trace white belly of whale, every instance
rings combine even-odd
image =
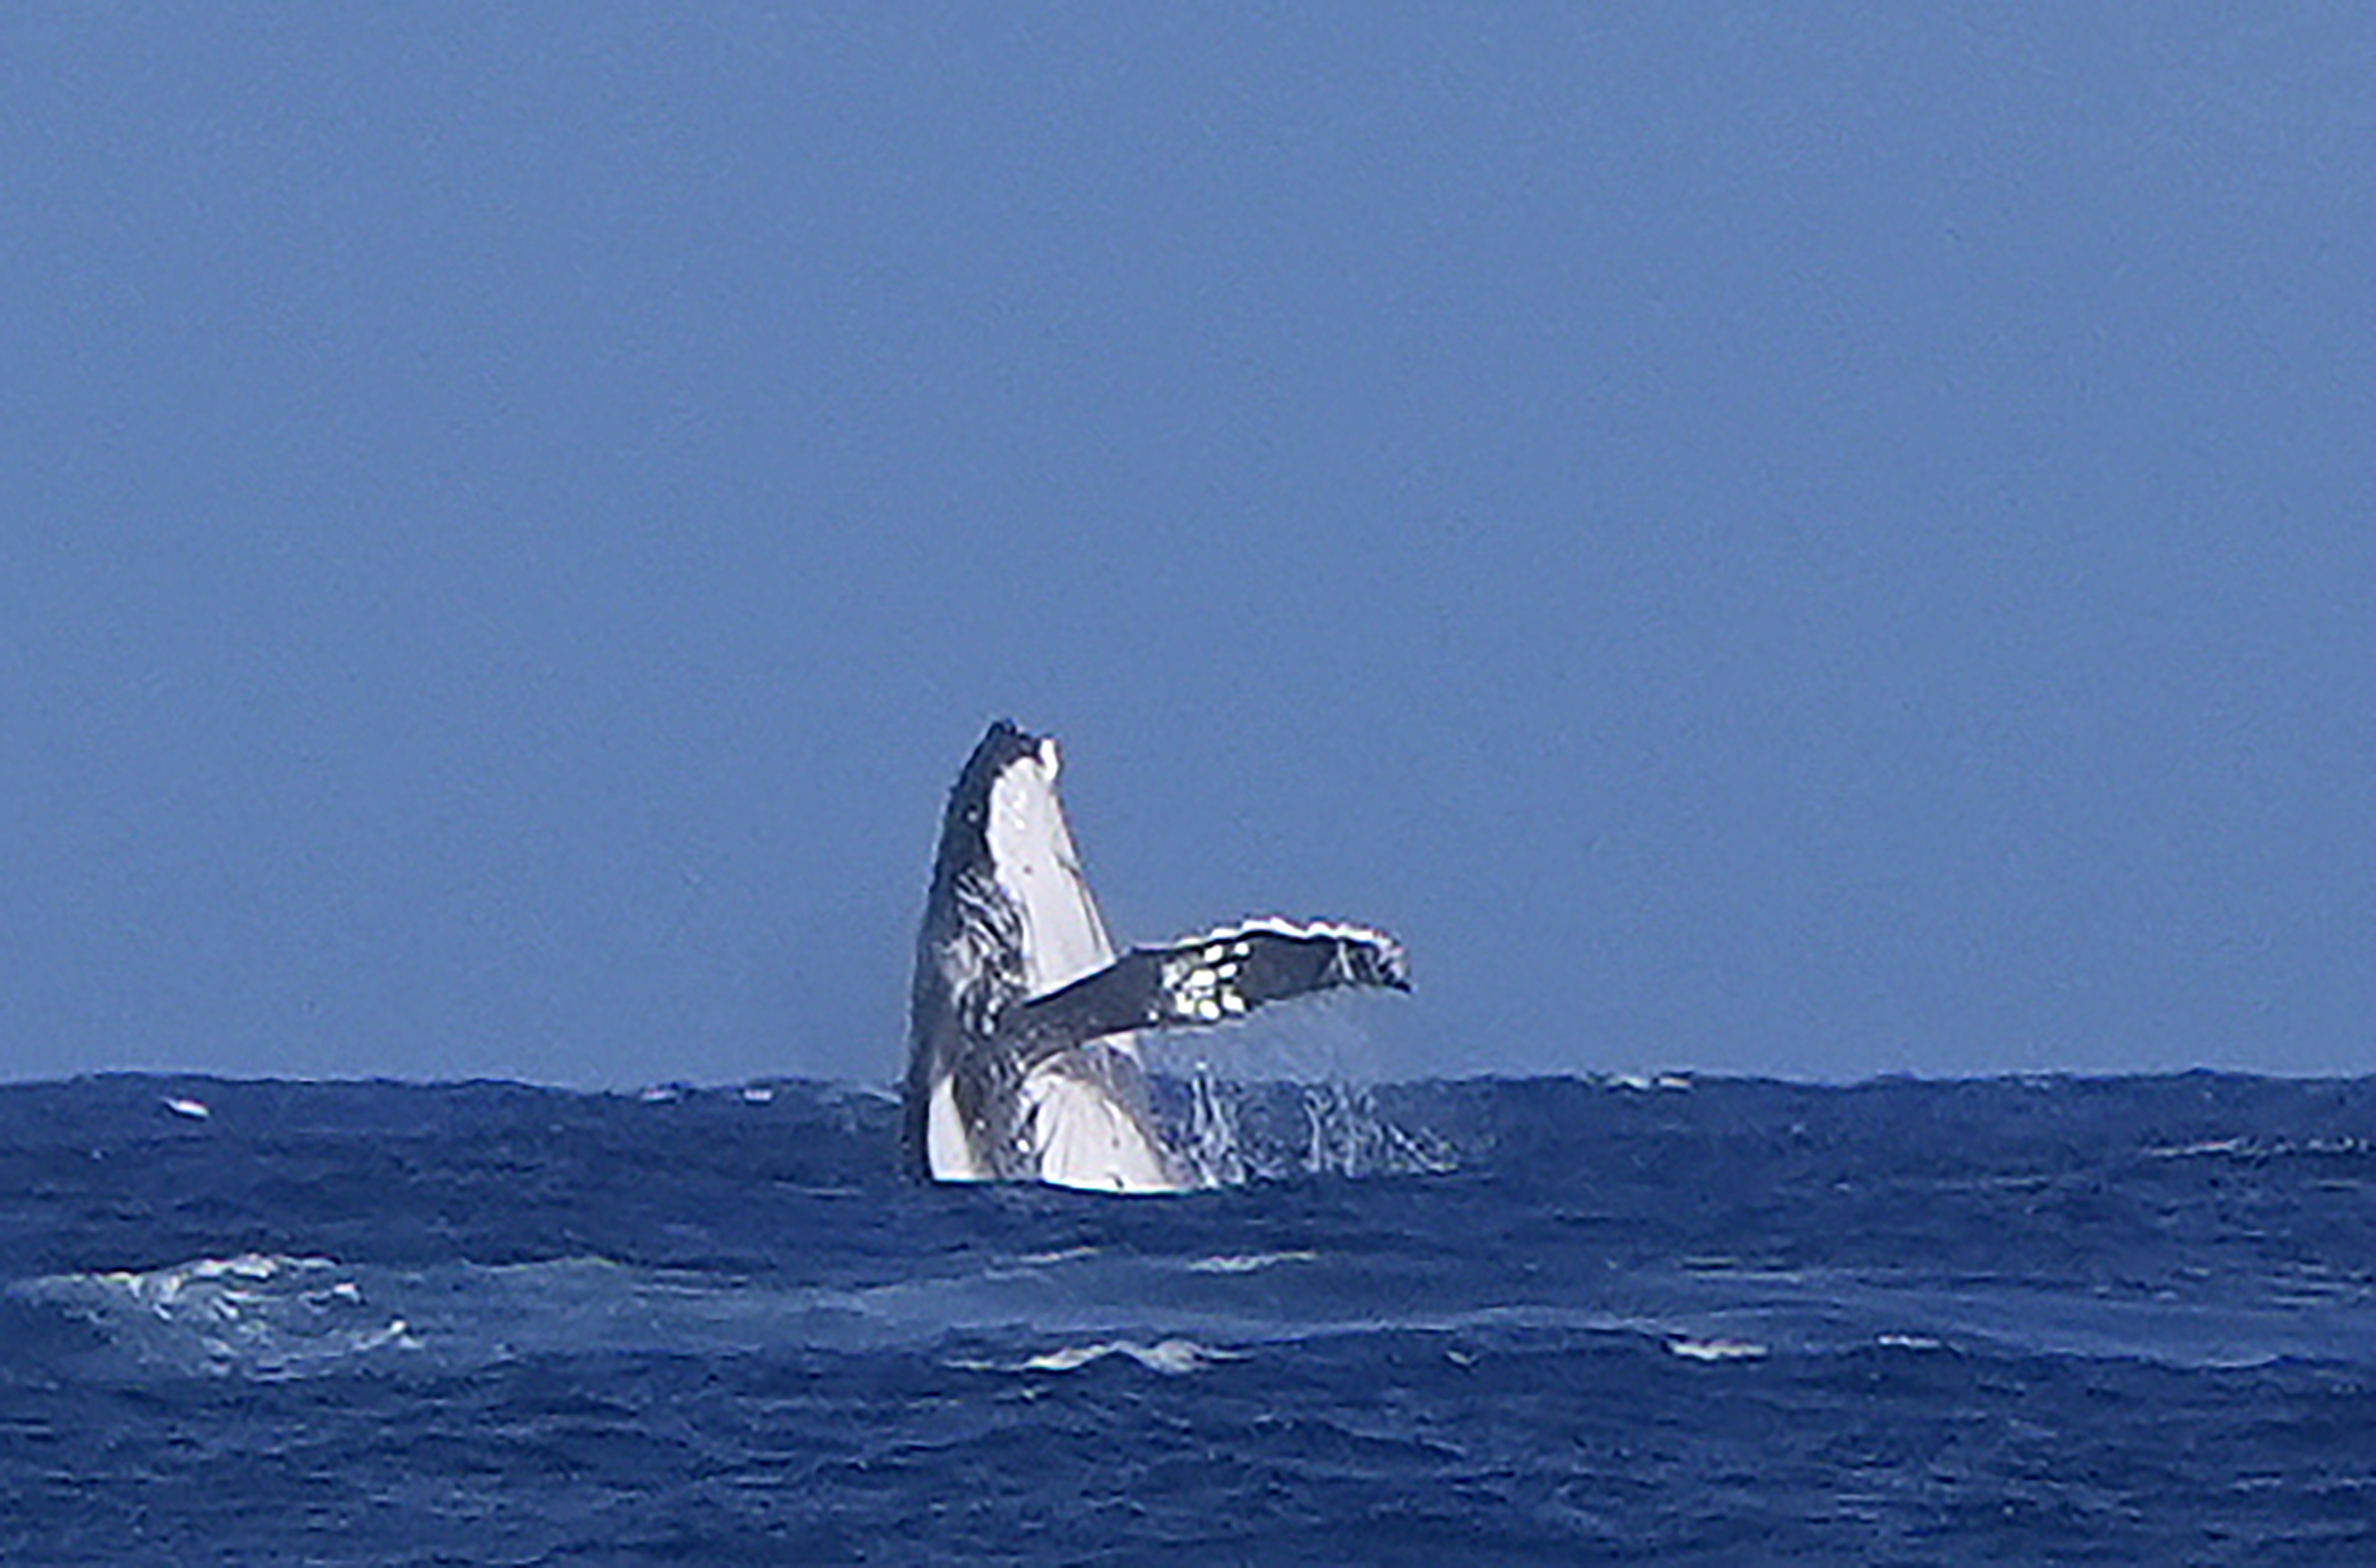
[[[1050,1065],[1028,1075],[1019,1093],[1028,1113],[1023,1122],[1042,1182],[1084,1190],[1135,1194],[1182,1191],[1185,1183],[1139,1121],[1101,1088]],[[933,1093],[925,1134],[933,1178],[946,1182],[996,1180],[996,1173],[981,1165],[965,1134],[951,1086],[945,1079]]]
[[[976,1182],[994,1179],[994,1174],[979,1164],[971,1141],[965,1133],[962,1117],[956,1106],[952,1080],[943,1077],[932,1091],[926,1123],[926,1146],[931,1173],[935,1180],[949,1182]]]
[[[1144,1193],[1180,1191],[1183,1184],[1162,1152],[1153,1146],[1144,1123],[1100,1088],[1048,1064],[1027,1075],[1021,1091],[1029,1109],[1030,1135],[1038,1148],[1040,1179],[1051,1184],[1102,1192]]]

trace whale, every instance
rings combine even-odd
[[[917,944],[902,1102],[904,1155],[912,1175],[932,1182],[1025,1182],[1125,1194],[1176,1192],[1207,1184],[1206,1172],[1168,1142],[1154,1113],[1137,1037],[1145,1032],[1225,1025],[1269,1004],[1336,988],[1411,989],[1404,948],[1383,930],[1349,922],[1254,916],[1118,955],[1082,867],[1057,789],[1062,759],[1057,742],[1002,719],[990,726],[950,790]]]

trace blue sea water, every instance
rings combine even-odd
[[[1125,1200],[1027,1188],[923,1189],[897,1174],[895,1106],[873,1091],[798,1083],[606,1097],[506,1084],[277,1083],[124,1075],[0,1087],[0,1562],[51,1563],[1469,1562],[2376,1563],[2376,1084],[2192,1075],[1812,1087],[1757,1081],[1487,1081],[1374,1088],[1167,1084],[1166,1113],[1239,1167],[1237,1185],[1179,1197]]]

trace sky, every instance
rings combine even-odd
[[[897,1074],[913,937],[947,787],[992,718],[1060,736],[1074,831],[1117,934],[1152,941],[1252,911],[1372,921],[1405,939],[1418,989],[1326,1016],[1387,1076],[1692,1069],[1823,1080],[2053,1071],[2376,1073],[2376,15],[2362,6],[1291,5],[262,6],[10,6],[0,49],[0,1078],[146,1068],[294,1076],[506,1077],[583,1087]]]

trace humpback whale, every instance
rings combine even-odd
[[[1348,923],[1253,918],[1118,956],[1085,878],[1057,791],[1058,745],[1001,719],[991,726],[958,778],[948,802],[916,953],[903,1117],[906,1156],[916,1175],[940,1182],[1028,1181],[1106,1191],[1170,1192],[1202,1184],[1201,1173],[1166,1142],[1153,1114],[1135,1039],[1139,1031],[1220,1024],[1270,1003],[1344,985],[1410,989],[1402,947],[1384,932]]]

